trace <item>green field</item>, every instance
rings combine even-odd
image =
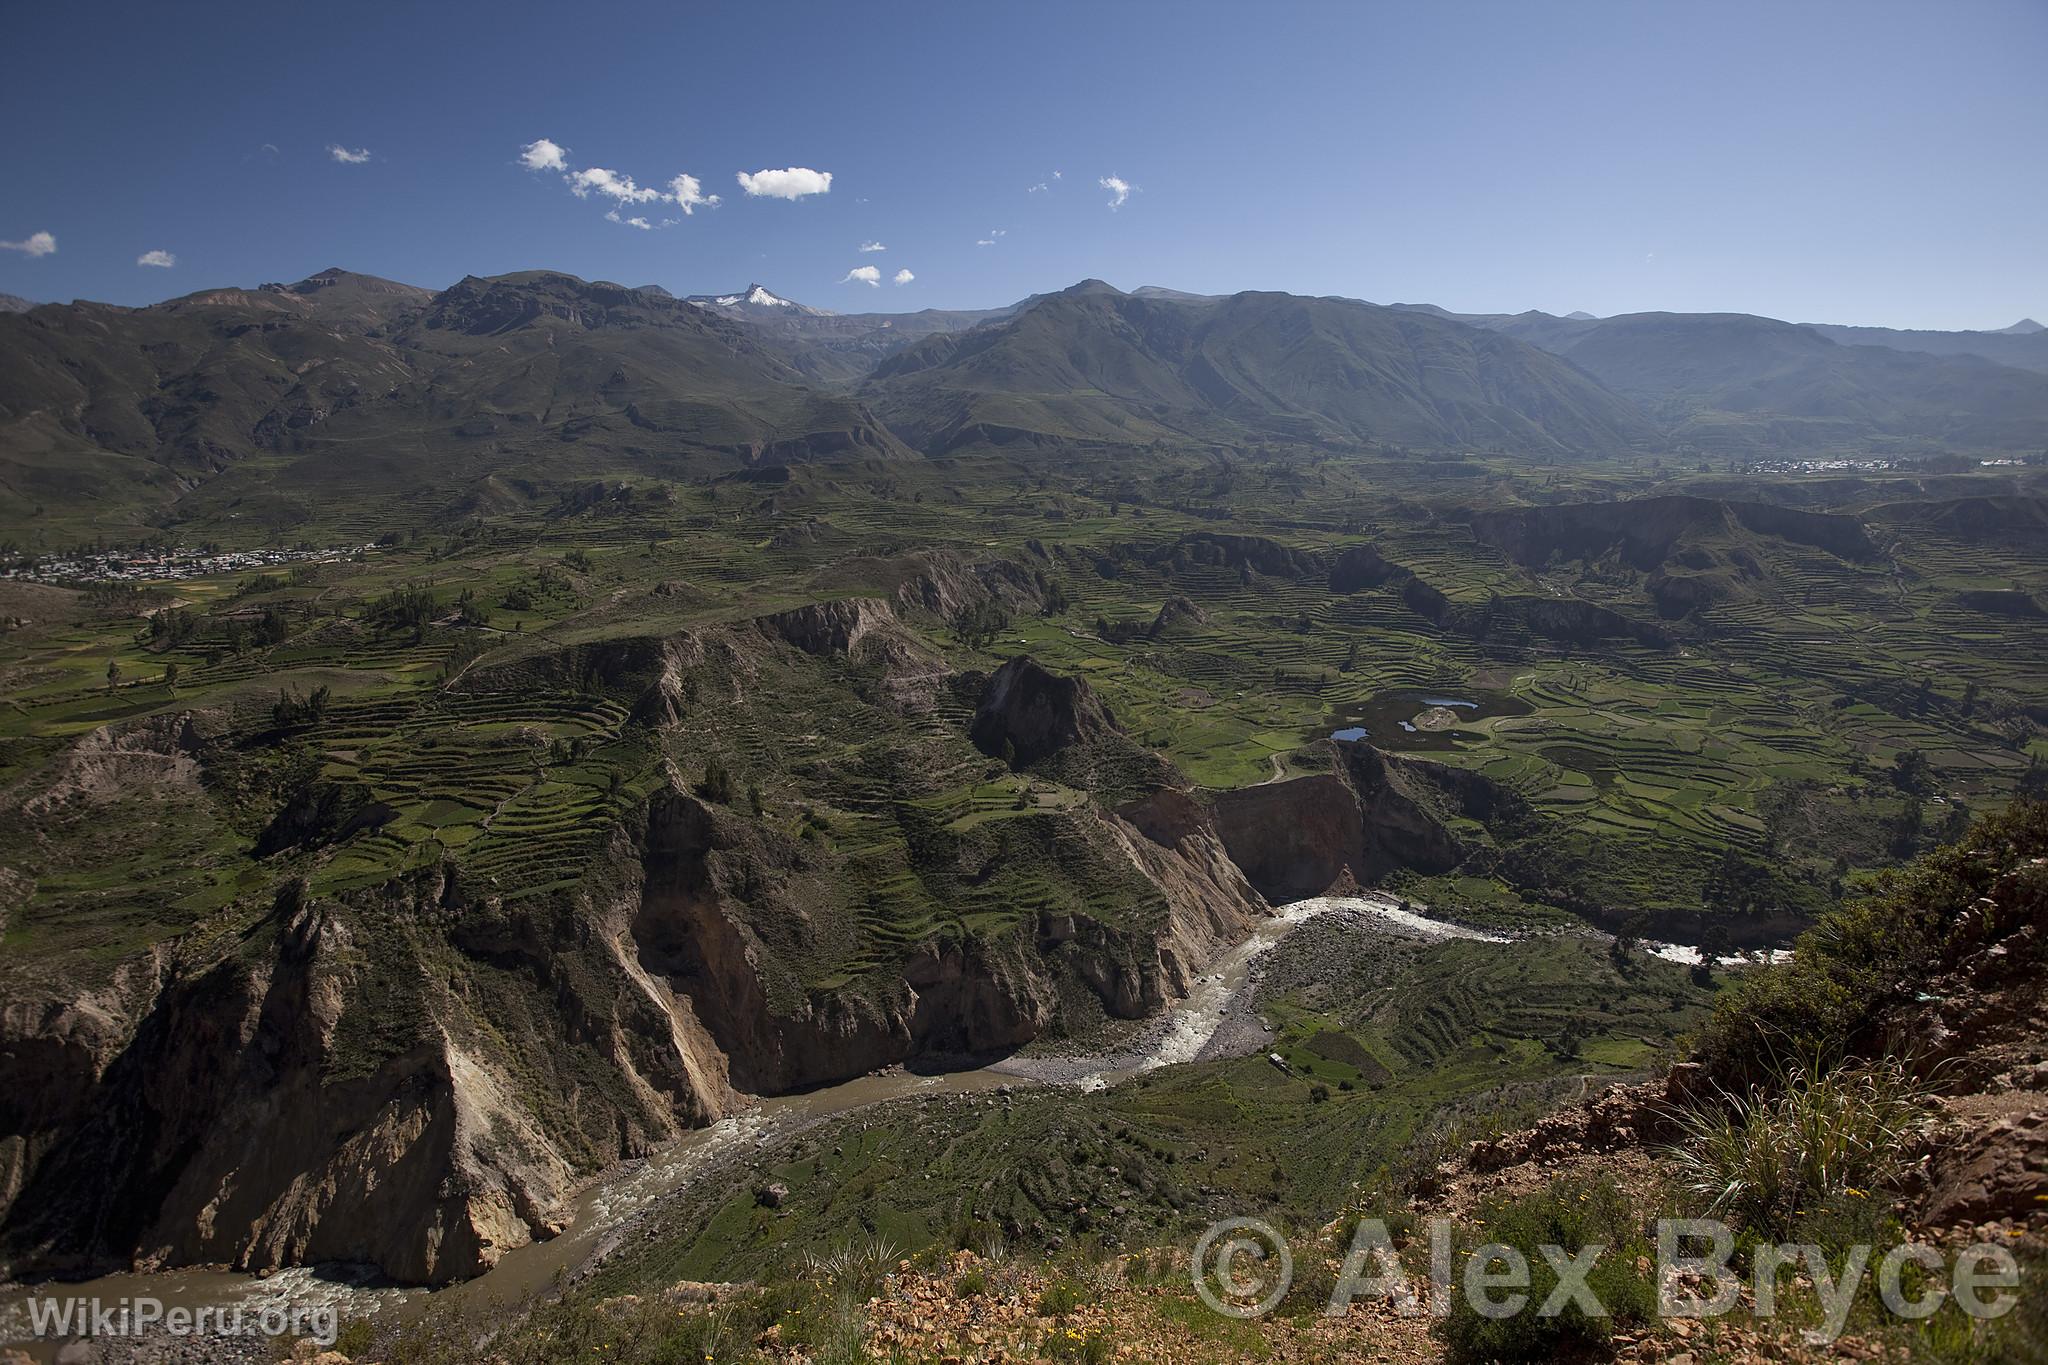
[[[2048,548],[2020,543],[1967,545],[1932,525],[1886,520],[1882,558],[1861,564],[1768,536],[1744,542],[1766,571],[1740,593],[1668,628],[1665,643],[1559,641],[1507,619],[1478,634],[1419,615],[1393,585],[1333,592],[1325,566],[1346,547],[1369,542],[1457,605],[1540,591],[1603,604],[1649,624],[1638,572],[1574,560],[1527,572],[1452,521],[1469,504],[1683,487],[1629,468],[1494,469],[1442,484],[1427,461],[1333,461],[1280,455],[1239,467],[1161,457],[1113,468],[1020,465],[996,457],[804,467],[768,484],[721,476],[680,481],[620,470],[615,495],[417,527],[349,560],[281,573],[90,593],[7,584],[17,624],[1,641],[0,778],[24,796],[64,786],[68,746],[102,728],[191,713],[195,783],[170,820],[46,802],[39,834],[16,824],[6,851],[37,887],[6,929],[15,946],[108,941],[91,922],[120,921],[122,944],[153,940],[303,874],[318,892],[358,889],[447,858],[507,896],[572,884],[609,829],[674,767],[693,780],[714,757],[771,829],[829,848],[848,890],[805,973],[824,982],[887,966],[892,953],[945,927],[975,934],[1074,897],[1143,915],[1142,894],[1063,881],[1042,859],[1083,795],[1052,777],[1010,775],[960,742],[973,697],[949,679],[1020,651],[1089,680],[1131,736],[1212,790],[1327,768],[1327,719],[1399,690],[1505,693],[1524,713],[1463,722],[1424,757],[1477,771],[1527,800],[1546,820],[1541,840],[1517,846],[1470,827],[1490,857],[1427,890],[1479,914],[1740,908],[1790,925],[1833,897],[1844,879],[1932,839],[1959,807],[2001,803],[2038,753],[2039,672],[2048,626],[1969,611],[1956,594],[1990,582],[2048,596]],[[853,595],[888,602],[914,660],[808,656],[764,641],[755,620],[804,603]],[[333,844],[250,858],[262,828],[315,781],[331,784],[382,818]],[[603,663],[607,641],[706,641],[679,716],[653,727],[628,715],[653,678]],[[949,626],[946,594],[986,580],[1006,602],[1003,629],[971,648]],[[968,885],[929,875],[932,839],[1002,850],[1002,876]],[[1209,538],[1250,536],[1299,558],[1265,568]],[[376,617],[380,598],[419,585],[429,604],[404,623]],[[348,519],[295,527],[304,544],[364,536],[371,528]],[[276,701],[328,689],[320,715],[275,725]],[[1925,756],[1925,784],[1908,794],[1891,780],[1905,751]],[[179,609],[186,633],[153,634],[147,616]],[[146,782],[122,796],[141,812],[165,796]],[[1169,599],[1195,609],[1150,629]],[[1746,891],[1713,880],[1733,858]],[[1916,814],[1919,834],[1883,834]]]

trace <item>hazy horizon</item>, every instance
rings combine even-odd
[[[792,302],[836,313],[861,314],[914,313],[929,310],[971,312],[1004,309],[1034,295],[1056,292],[1099,277],[1087,276],[1031,290],[1016,297],[953,305],[917,303],[885,295],[877,298],[872,306],[860,306],[858,299],[850,303],[825,302],[784,293],[771,279],[756,279],[684,289],[665,284],[659,285],[681,299],[737,293],[757,284]],[[338,262],[287,279],[215,281],[202,283],[135,304],[117,306],[150,306],[218,288],[256,289],[268,284],[291,284],[335,268],[361,275],[375,275]],[[1191,294],[1218,294],[1245,292],[1285,292],[1317,297],[1353,298],[1325,290],[1268,290],[1255,286],[1229,291],[1205,291],[1149,280],[1137,285],[1123,285],[1113,281],[1102,281],[1126,293],[1152,288]],[[1591,314],[1589,309],[1555,308],[1496,307],[1446,310],[1453,313],[1510,315],[1534,310],[1562,317],[1579,311],[1597,318],[1616,317],[1624,314]],[[2029,313],[1995,323],[1952,328],[1900,330],[1926,330],[1998,332],[2024,321],[2040,321]],[[1894,327],[1889,323],[1841,323],[1831,318],[1777,318],[1800,325]],[[1434,299],[1358,299],[1379,306],[1445,306]],[[456,283],[456,279],[436,282],[376,276],[438,293]],[[1725,309],[1682,310],[1650,307],[1626,310],[1633,313],[1688,312],[1736,312]],[[633,288],[646,287],[660,282],[582,277]],[[558,270],[548,265],[529,265],[495,273],[502,275]],[[82,298],[31,300],[37,303],[115,302],[107,299]]]

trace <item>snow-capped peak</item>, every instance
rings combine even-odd
[[[715,296],[708,300],[720,307],[731,308],[745,305],[759,307],[795,307],[792,301],[780,297],[758,284],[751,284],[744,293]]]
[[[700,307],[733,313],[783,317],[810,316],[820,317],[831,316],[826,310],[816,309],[781,296],[757,283],[752,283],[743,291],[724,294],[691,296],[687,301]]]

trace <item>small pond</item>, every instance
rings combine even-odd
[[[1362,704],[1336,710],[1314,734],[1345,742],[1368,740],[1382,748],[1393,750],[1449,750],[1472,738],[1471,733],[1460,728],[1464,723],[1489,717],[1530,714],[1534,707],[1507,693],[1477,690],[1465,695],[1416,689],[1400,689],[1377,694]]]

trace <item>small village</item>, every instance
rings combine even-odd
[[[177,548],[100,550],[49,558],[29,558],[0,567],[0,578],[54,584],[166,582],[264,570],[302,563],[330,563],[362,559],[376,547],[366,546],[291,549],[273,548],[205,553]]]

